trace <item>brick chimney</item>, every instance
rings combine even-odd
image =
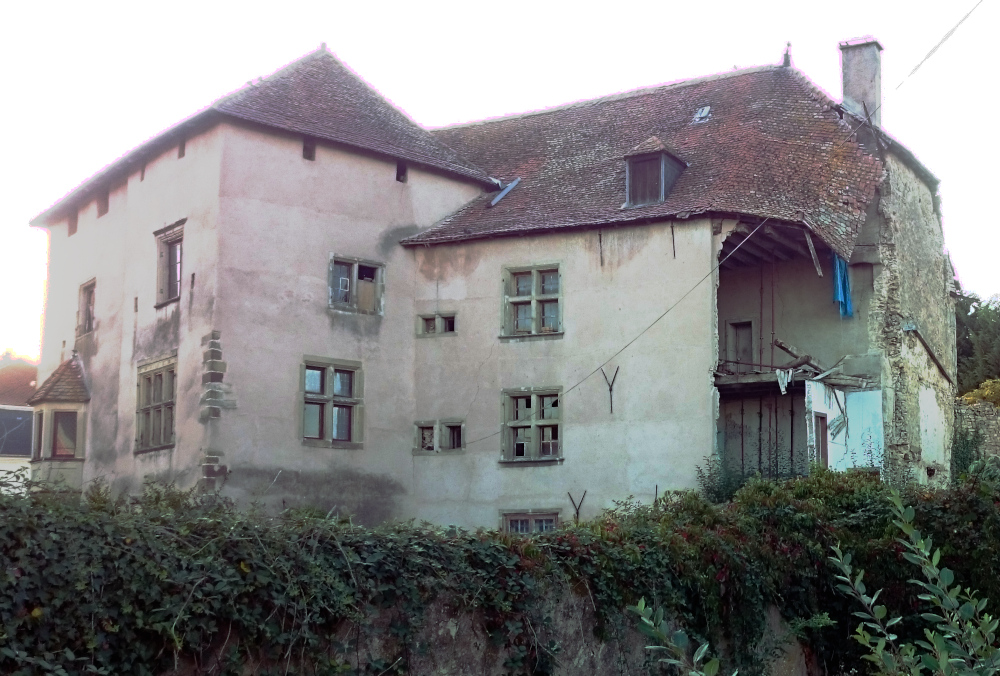
[[[873,37],[868,36],[839,43],[841,52],[843,97],[842,101],[845,108],[864,118],[866,105],[872,122],[876,127],[881,127],[881,105],[882,101],[881,82],[881,60],[880,53],[883,48]]]

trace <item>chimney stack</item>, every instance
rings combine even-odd
[[[843,96],[842,100],[844,107],[862,118],[866,117],[865,106],[870,114],[872,124],[881,128],[881,105],[882,101],[881,82],[881,60],[880,53],[883,48],[877,40],[869,36],[838,43],[841,51]]]

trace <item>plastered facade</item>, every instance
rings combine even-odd
[[[695,487],[696,468],[713,452],[731,452],[735,399],[715,389],[715,371],[728,353],[728,323],[754,321],[753,354],[762,361],[779,365],[790,358],[772,356],[772,338],[794,343],[828,365],[848,355],[840,372],[868,379],[856,392],[800,384],[785,398],[769,397],[768,434],[785,434],[803,472],[817,451],[813,416],[836,395],[845,401],[851,426],[831,443],[837,467],[858,466],[863,428],[879,428],[868,441],[920,467],[944,471],[952,427],[952,389],[917,339],[903,331],[903,320],[914,322],[954,372],[954,322],[939,223],[930,191],[903,164],[891,159],[879,206],[872,211],[850,269],[856,316],[842,319],[832,301],[830,258],[821,256],[822,278],[807,257],[768,268],[715,271],[722,242],[737,222],[698,218],[416,247],[398,244],[481,195],[480,186],[411,165],[400,182],[395,159],[319,143],[313,161],[302,157],[302,136],[224,121],[186,138],[184,156],[169,148],[111,189],[108,213],[98,218],[94,200],[80,207],[77,233],[69,237],[65,221],[51,225],[51,278],[40,381],[76,349],[83,364],[92,400],[79,406],[84,438],[74,465],[42,458],[35,463],[36,477],[63,476],[75,486],[100,478],[133,492],[147,476],[191,486],[203,481],[242,501],[258,500],[274,507],[312,506],[351,514],[363,524],[407,517],[471,527],[501,525],[505,514],[554,514],[561,520],[590,517],[629,494],[645,501],[662,491]],[[303,440],[304,367],[316,359],[356,365],[364,400],[355,409],[356,436],[348,446]],[[506,456],[508,397],[538,389],[559,393],[559,452],[532,463]],[[176,442],[167,449],[136,451],[137,372],[146,365],[176,359]],[[505,302],[512,270],[558,270],[560,330],[529,336],[507,336],[510,309]],[[330,263],[339,256],[379,268],[377,310],[363,314],[330,306]],[[158,306],[157,233],[173,224],[184,229],[180,301]],[[427,451],[419,448],[418,425],[460,425],[461,448]],[[80,285],[96,279],[95,330],[77,337],[75,315]],[[454,316],[455,332],[422,336],[420,317]],[[756,434],[763,435],[761,398]],[[648,328],[625,352],[615,353]]]

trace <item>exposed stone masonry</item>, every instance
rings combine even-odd
[[[970,403],[962,398],[957,398],[955,406],[955,426],[958,431],[967,435],[979,433],[983,439],[978,450],[985,455],[1000,456],[1000,409],[989,402],[982,402]]]

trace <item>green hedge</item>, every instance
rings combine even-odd
[[[762,633],[767,606],[776,605],[789,621],[826,612],[838,625],[814,631],[807,637],[821,665],[833,670],[860,668],[860,651],[848,637],[857,623],[850,602],[836,591],[827,557],[832,543],[852,552],[871,589],[884,588],[882,601],[908,616],[902,632],[915,631],[920,605],[890,523],[886,488],[868,474],[818,471],[809,477],[782,482],[750,481],[728,505],[715,506],[693,493],[670,494],[651,506],[625,502],[594,521],[527,538],[489,531],[453,532],[409,524],[366,529],[303,510],[274,516],[236,508],[221,498],[148,485],[142,498],[112,501],[105,491],[93,491],[83,502],[51,494],[0,493],[0,674],[165,674],[179,667],[186,673],[235,674],[252,664],[256,673],[355,674],[405,673],[413,655],[433,648],[418,640],[431,601],[444,602],[455,613],[469,612],[491,637],[511,673],[558,673],[558,645],[538,642],[545,601],[561,590],[591,596],[598,618],[596,642],[621,631],[625,607],[642,597],[668,609],[696,636],[727,640],[733,662],[746,674],[763,673],[768,649]],[[995,484],[973,477],[944,492],[910,491],[905,498],[917,509],[917,523],[943,550],[943,563],[985,596],[1000,600],[1000,492]],[[359,638],[378,635],[389,652],[376,659],[358,651]]]

